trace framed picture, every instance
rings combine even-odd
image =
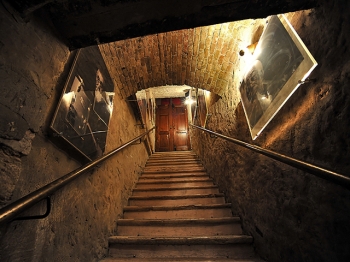
[[[241,99],[253,141],[259,135],[299,86],[309,75],[317,65],[317,63],[284,15],[271,16],[254,52],[252,62],[246,72],[240,87]]]
[[[95,159],[103,154],[105,147],[109,121],[112,113],[114,93],[114,85],[105,64],[98,47],[94,46],[79,50],[77,53],[64,88],[64,90],[51,123],[51,129],[71,145],[79,152],[89,160]]]
[[[199,89],[198,91],[198,95],[197,104],[198,102],[197,109],[198,112],[197,112],[199,119],[199,124],[200,126],[205,128],[206,123],[207,119],[208,110],[207,108],[207,104],[206,100],[205,91],[201,89]]]

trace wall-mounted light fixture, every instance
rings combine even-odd
[[[243,56],[248,52],[251,54],[249,55],[253,55],[254,52],[258,43],[258,42],[251,44],[239,51],[239,55],[242,56]]]
[[[195,101],[192,97],[191,90],[187,90],[189,91],[185,92],[185,98],[186,96],[185,103],[186,105],[190,105],[194,103]]]

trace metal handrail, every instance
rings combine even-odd
[[[190,124],[193,127],[199,129],[208,133],[215,136],[219,137],[228,141],[249,149],[256,152],[291,166],[307,172],[316,176],[344,187],[350,190],[350,175],[348,176],[314,165],[310,163],[299,160],[279,153],[250,144],[237,139],[232,138],[198,126]]]
[[[99,164],[103,162],[123,149],[132,144],[139,139],[140,139],[156,128],[154,127],[146,132],[115,149],[93,161],[90,162],[78,168],[48,184],[33,192],[25,196],[6,206],[0,210],[0,224],[11,221],[17,216],[24,211],[45,198],[50,196],[56,191],[71,182],[85,172],[89,170]]]

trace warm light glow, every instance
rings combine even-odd
[[[111,115],[113,111],[113,103],[112,103],[108,105],[108,108]]]
[[[69,107],[70,104],[73,96],[74,95],[74,91],[70,91],[72,92],[66,93],[64,94],[62,98],[62,102],[67,106],[65,107]]]
[[[187,97],[185,101],[186,106],[187,105],[190,105],[194,103],[196,101],[194,100],[190,97]]]
[[[243,55],[244,53],[245,71],[243,72],[247,72],[251,69],[252,65],[256,59],[261,53],[261,46],[256,43],[243,48],[242,49]]]
[[[107,100],[106,99],[107,105],[107,107],[111,115],[112,115],[113,109],[113,108],[114,92],[106,92],[106,96]]]
[[[245,64],[244,71],[245,72],[251,71],[249,70],[251,69],[253,64],[254,64],[255,58],[250,52],[249,52],[245,52],[244,59]]]
[[[258,44],[255,48],[254,53],[253,53],[255,57],[258,57],[261,53],[262,52],[260,44],[259,46]]]
[[[258,43],[258,42],[251,44],[246,47],[248,51],[252,54],[254,54],[256,47]]]

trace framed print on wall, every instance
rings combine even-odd
[[[253,141],[258,136],[295,91],[299,86],[310,74],[317,65],[317,63],[302,41],[284,15],[271,16],[265,29],[255,49],[252,62],[246,72],[240,87],[241,99]]]
[[[72,146],[86,158],[92,160],[102,155],[105,149],[109,121],[112,113],[114,93],[114,85],[98,47],[94,46],[78,50],[67,80],[65,84],[64,90],[51,123],[50,127],[58,136],[62,138]]]

